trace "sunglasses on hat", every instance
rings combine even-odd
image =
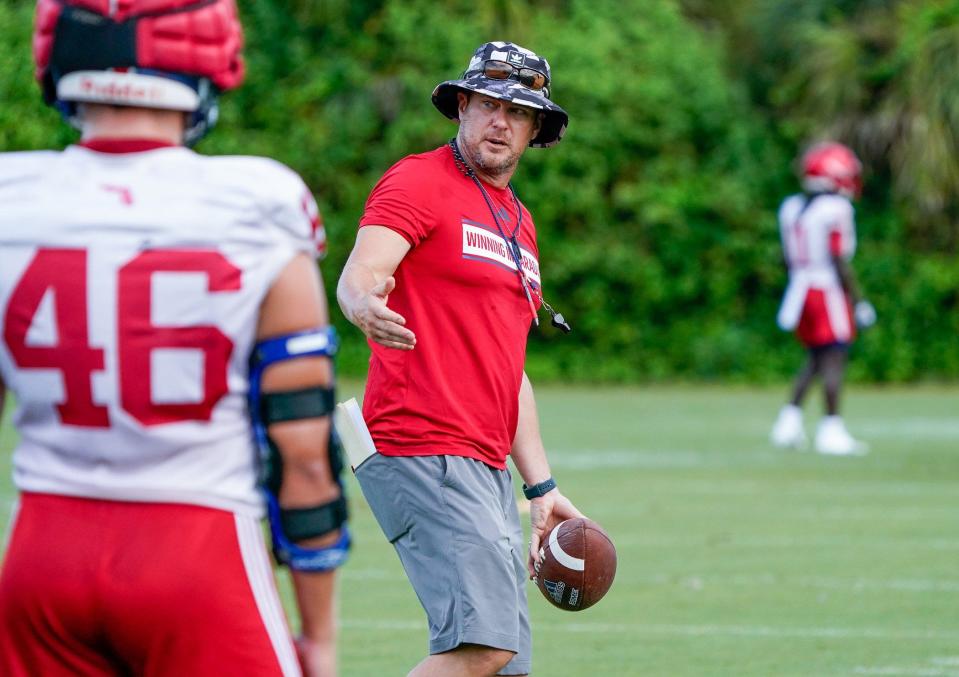
[[[526,67],[518,67],[504,61],[496,60],[488,60],[483,63],[482,72],[485,77],[496,80],[503,80],[512,79],[516,80],[528,88],[535,91],[543,90],[545,96],[549,97],[548,90],[549,80],[548,76],[537,70]]]

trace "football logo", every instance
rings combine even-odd
[[[544,585],[552,599],[558,604],[562,604],[562,598],[566,585],[563,581],[555,582],[544,579]]]

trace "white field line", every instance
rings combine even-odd
[[[638,577],[638,581],[662,585],[678,584],[684,587],[698,590],[710,586],[724,587],[731,586],[751,587],[774,586],[780,589],[793,588],[808,588],[852,592],[955,593],[959,593],[959,580],[918,579],[873,579],[807,576],[795,578],[781,576],[769,573],[747,576],[700,576],[690,575],[682,576],[660,575],[645,577]],[[630,577],[630,581],[637,581],[635,577]]]
[[[721,587],[735,586],[748,587],[774,586],[781,589],[796,588],[808,588],[852,592],[955,593],[959,593],[959,580],[915,579],[875,579],[805,576],[796,578],[769,573],[763,574],[734,576],[690,575],[663,574],[641,576],[629,575],[630,582],[651,585],[676,585],[696,590],[714,586]],[[371,568],[358,569],[345,568],[339,574],[347,581],[380,581],[391,584],[407,580],[401,571]]]
[[[851,639],[913,641],[959,641],[959,630],[901,630],[877,628],[812,627],[787,627],[765,626],[662,624],[620,623],[554,623],[549,626],[550,632],[565,632],[573,634],[616,634],[677,637],[732,637],[785,639],[827,639],[846,640]],[[392,631],[426,631],[425,619],[421,621],[393,619],[356,619],[344,618],[341,627],[352,629]]]
[[[928,518],[953,518],[953,523],[956,527],[955,532],[959,536],[959,500],[950,505],[933,505],[900,507],[890,506],[832,506],[828,507],[810,506],[803,507],[789,512],[790,516],[812,519],[847,520],[874,520],[880,512],[883,522],[902,519],[909,520],[922,520]],[[955,493],[959,499],[959,488]]]
[[[839,537],[833,538],[814,537],[808,538],[780,537],[731,537],[715,538],[708,536],[696,538],[670,537],[647,537],[616,534],[615,539],[617,547],[658,548],[700,548],[705,546],[727,548],[799,548],[810,549],[819,548],[892,549],[924,549],[938,551],[952,551],[959,550],[959,539],[866,539],[860,540]]]
[[[954,418],[913,417],[894,420],[865,419],[849,424],[855,428],[857,436],[871,437],[877,440],[885,438],[898,438],[910,440],[954,440],[959,441],[959,420]]]
[[[694,449],[665,449],[649,448],[638,445],[632,448],[574,449],[551,448],[548,452],[551,465],[569,470],[602,472],[611,469],[695,469],[768,468],[781,466],[787,461],[801,457],[808,462],[830,467],[834,465],[855,463],[868,464],[871,468],[882,467],[894,468],[891,464],[896,458],[902,458],[903,454],[893,456],[877,451],[867,456],[849,458],[824,456],[810,452],[783,451],[770,448],[751,449],[733,452],[706,448]]]
[[[786,517],[804,520],[823,520],[836,521],[859,520],[880,520],[885,523],[898,520],[919,521],[930,519],[951,519],[956,526],[955,533],[959,536],[959,499],[952,505],[933,505],[898,507],[873,505],[861,506],[847,506],[789,505],[779,503],[773,506],[781,519]],[[679,503],[669,508],[674,515],[685,509],[698,514],[705,510],[709,515],[724,514],[742,515],[745,506],[735,503],[711,504],[707,506],[691,503]],[[618,516],[628,516],[638,518],[649,516],[649,506],[640,500],[607,508]],[[749,513],[755,509],[749,505]]]
[[[891,419],[852,415],[845,418],[853,434],[875,443],[890,441],[959,441],[959,421],[953,416],[945,414],[941,416],[914,416]],[[732,420],[717,422],[691,416],[683,424],[683,430],[747,437],[752,436],[765,441],[775,418],[775,412],[769,417],[742,416]],[[638,419],[634,425],[636,429],[650,435],[660,434],[663,429],[654,419]],[[814,433],[816,418],[807,413],[806,427],[807,433]]]
[[[959,441],[959,421],[953,416],[945,414],[941,416],[916,416],[891,419],[851,415],[846,418],[852,434],[875,443],[890,441]],[[776,415],[773,411],[768,417],[750,416],[738,416],[718,422],[691,414],[682,422],[683,432],[714,434],[752,438],[765,441]],[[660,420],[641,416],[632,418],[633,430],[650,437],[674,432],[674,428],[665,428]],[[807,413],[806,429],[808,434],[815,432],[816,418]]]
[[[777,455],[771,452],[726,454],[721,452],[711,452],[699,450],[656,450],[635,448],[633,449],[605,449],[599,450],[581,449],[573,450],[553,449],[548,452],[551,465],[559,468],[583,471],[632,468],[641,469],[718,468],[743,465],[743,461],[760,462],[756,465],[771,465]]]
[[[890,481],[864,481],[853,484],[839,483],[827,480],[811,481],[791,481],[784,486],[779,483],[735,480],[728,479],[708,481],[677,478],[667,481],[657,477],[656,484],[668,484],[668,491],[671,495],[680,494],[735,496],[768,495],[773,487],[778,496],[846,498],[878,497],[882,498],[897,497],[911,497],[932,498],[940,496],[954,497],[956,493],[955,483],[942,482],[938,483]]]
[[[818,496],[840,499],[871,497],[919,497],[925,499],[936,498],[940,496],[955,497],[957,489],[953,483],[942,482],[863,481],[852,484],[831,482],[827,480],[813,481],[795,481],[783,486],[777,483],[723,479],[714,481],[692,480],[677,478],[667,482],[669,495],[684,494],[730,496],[768,495],[773,487],[779,497],[793,496],[797,497]],[[583,449],[572,451],[559,449],[548,452],[551,464],[565,469],[606,471],[610,469],[653,468],[727,467],[738,464],[729,461],[742,458],[741,454],[732,455],[716,452],[674,450],[612,449]],[[769,460],[768,466],[781,462],[783,452],[762,452],[754,455]],[[953,511],[959,516],[959,508],[933,506],[929,509]],[[658,477],[652,489],[653,495],[659,494],[656,487],[664,481]],[[892,512],[903,514],[902,509],[893,507]],[[921,511],[923,507],[911,507],[906,510]],[[842,516],[842,508],[834,508],[834,512]]]
[[[854,669],[853,674],[858,675],[862,675],[886,677],[959,677],[959,670],[937,667],[928,667],[914,666],[910,667],[888,666],[879,666],[873,667],[859,666]]]
[[[924,593],[959,593],[959,581],[953,580],[919,579],[866,579],[856,578],[850,579],[819,577],[798,578],[798,585],[824,589],[863,591],[890,591]]]

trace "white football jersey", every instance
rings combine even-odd
[[[796,194],[785,199],[779,210],[779,226],[784,255],[789,271],[789,281],[777,318],[779,326],[784,329],[793,329],[798,323],[808,291],[813,289],[824,291],[836,307],[837,316],[844,311],[845,297],[833,260],[834,255],[849,261],[853,256],[856,246],[856,238],[853,207],[849,199],[837,194],[819,194],[810,203],[804,194]]]
[[[15,484],[20,490],[124,500],[182,502],[260,514],[255,457],[247,411],[248,367],[261,302],[281,269],[299,252],[323,252],[325,237],[313,197],[297,174],[273,160],[250,157],[207,157],[178,146],[125,154],[107,154],[72,145],[63,152],[0,153],[0,375],[17,400],[14,421],[21,437],[13,459]]]
[[[855,252],[856,240],[852,203],[846,198],[836,194],[822,194],[814,198],[808,205],[806,196],[800,194],[791,196],[784,201],[779,211],[780,232],[786,260],[791,271],[800,269],[813,270],[833,270],[832,257],[834,253],[849,261]]]

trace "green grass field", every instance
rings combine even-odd
[[[605,526],[619,549],[619,572],[611,592],[597,607],[575,615],[555,610],[530,586],[537,674],[570,677],[661,675],[671,677],[713,675],[744,677],[857,675],[959,677],[959,387],[852,389],[844,400],[849,429],[872,444],[872,452],[864,458],[836,458],[771,449],[765,438],[785,391],[690,386],[635,389],[538,388],[541,418],[555,476],[580,509]],[[356,547],[350,562],[342,571],[340,660],[342,677],[401,676],[426,653],[426,630],[421,611],[390,546],[384,540],[352,478],[350,482]],[[8,425],[0,430],[3,523],[13,496],[9,484],[9,452],[15,437]],[[812,432],[819,403],[807,408],[807,429]]]

